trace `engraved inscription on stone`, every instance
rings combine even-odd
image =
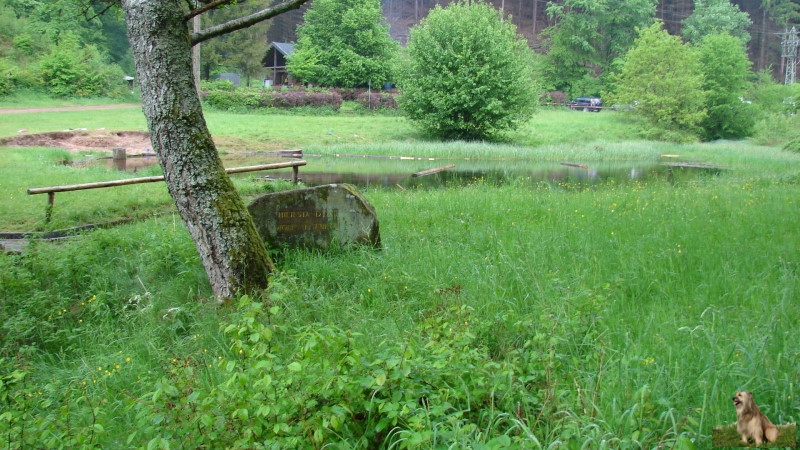
[[[330,222],[335,223],[336,218],[334,213],[330,218],[327,211],[322,210],[300,209],[285,209],[278,211],[277,218],[276,231],[280,233],[301,233],[311,231],[328,231]]]

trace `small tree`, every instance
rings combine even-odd
[[[634,42],[637,28],[648,26],[654,22],[657,0],[565,0],[557,2],[548,2],[547,15],[554,22],[542,34],[548,39],[549,49],[546,57],[548,64],[546,72],[549,81],[555,89],[568,91],[575,95],[595,95],[600,93],[604,76],[611,70],[616,59],[624,55]]]
[[[697,0],[692,14],[683,21],[682,33],[686,40],[698,45],[702,43],[705,36],[726,33],[738,38],[745,44],[751,39],[747,30],[752,24],[748,14],[742,11],[728,0]]]
[[[298,40],[293,54],[288,58],[287,71],[305,81],[329,86],[346,87],[355,87],[369,84],[380,85],[391,80],[391,60],[395,57],[399,45],[391,39],[388,30],[388,25],[384,25],[380,0],[316,0],[304,15],[304,23],[297,27]]]
[[[141,91],[142,107],[149,129],[152,143],[165,176],[165,183],[194,242],[209,279],[213,294],[222,301],[237,294],[256,290],[268,286],[268,276],[275,268],[245,204],[226,172],[205,121],[193,76],[191,46],[223,34],[245,28],[299,7],[307,0],[288,0],[246,16],[190,34],[187,22],[197,15],[231,2],[222,0],[204,1],[193,11],[184,0],[106,0],[111,3],[121,5],[136,66],[136,77]]]
[[[754,115],[751,106],[740,99],[746,88],[750,65],[744,45],[739,38],[726,34],[707,35],[700,46],[700,60],[704,76],[703,89],[707,92],[706,105],[708,115],[701,123],[704,140],[742,138],[752,134],[755,123]]]
[[[401,82],[401,106],[407,117],[432,134],[448,139],[483,139],[512,128],[529,119],[534,110],[538,92],[533,79],[532,53],[524,39],[519,36],[510,21],[505,21],[491,5],[478,1],[457,0],[444,9],[437,5],[410,33],[408,49],[410,62]]]
[[[670,35],[663,28],[663,24],[659,22],[642,31],[629,52],[625,55],[621,71],[616,78],[616,87],[611,101],[622,104],[635,105],[631,112],[642,116],[661,129],[676,130],[698,131],[698,125],[705,117],[705,93],[702,88],[703,84],[703,77],[696,50],[688,45],[684,45],[679,37]]]

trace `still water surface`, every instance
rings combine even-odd
[[[672,181],[685,181],[703,174],[717,174],[719,169],[712,168],[667,166],[659,163],[635,161],[593,162],[537,162],[506,160],[461,160],[409,158],[340,157],[304,155],[307,165],[300,168],[300,179],[307,187],[335,183],[349,183],[361,188],[384,186],[396,186],[404,188],[433,188],[450,185],[463,185],[477,183],[502,184],[507,183],[528,183],[570,187],[611,183],[646,182],[657,179]],[[238,167],[287,161],[284,157],[260,154],[221,155],[226,167]],[[158,160],[153,156],[129,157],[124,162],[107,159],[96,160],[101,165],[130,172],[137,172],[149,166],[156,165]],[[233,176],[261,177],[266,180],[283,179],[292,180],[292,169],[280,169],[268,171],[239,174]],[[421,172],[436,172],[428,175],[419,175]]]

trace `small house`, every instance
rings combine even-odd
[[[294,45],[289,43],[273,42],[269,45],[266,55],[262,60],[262,65],[271,71],[271,79],[267,77],[264,84],[274,86],[288,83],[289,77],[286,67],[286,58],[294,52]]]

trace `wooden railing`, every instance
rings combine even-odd
[[[48,194],[48,203],[46,213],[46,221],[49,222],[54,204],[55,194],[58,192],[63,192],[121,186],[142,183],[160,182],[165,180],[165,176],[153,176],[149,177],[144,177],[116,180],[79,184],[55,186],[36,188],[30,188],[26,191],[29,195],[42,194]],[[278,169],[291,167],[293,170],[293,182],[297,183],[299,179],[299,167],[307,164],[306,160],[296,160],[294,161],[239,167],[225,169],[228,174]]]

